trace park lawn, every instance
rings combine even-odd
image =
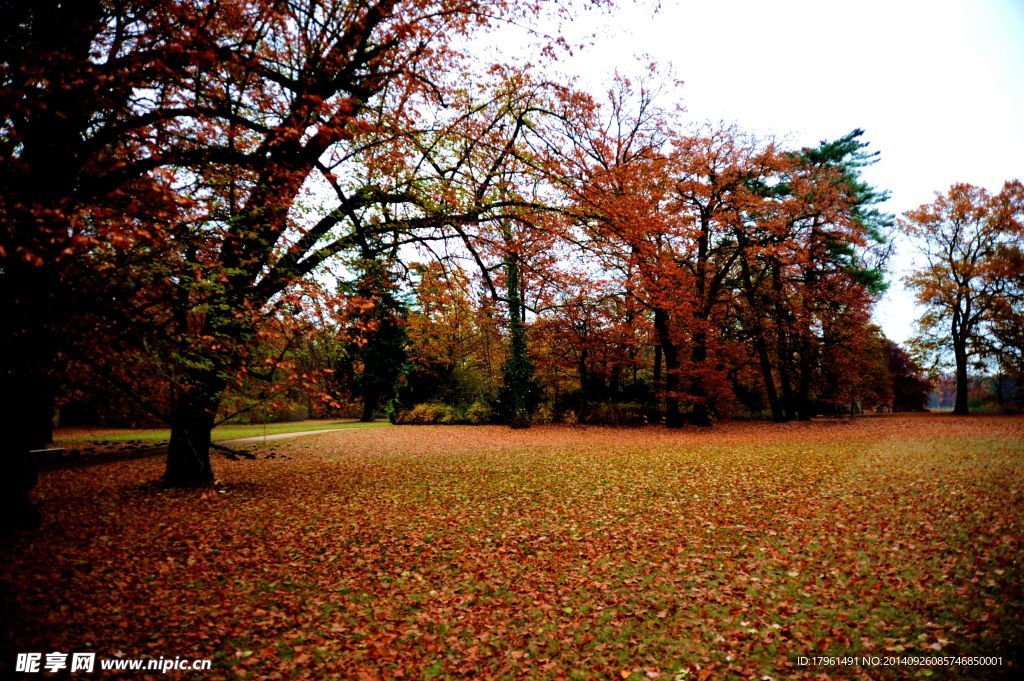
[[[518,432],[499,427],[411,426],[357,430],[273,443],[258,461],[216,461],[219,490],[164,492],[149,484],[162,472],[159,461],[144,459],[45,473],[36,492],[45,520],[39,532],[17,538],[0,570],[11,651],[96,651],[99,656],[213,658],[213,678],[663,678],[1019,678],[1024,616],[1024,418],[918,415],[803,424],[721,424],[712,431],[542,427]],[[800,666],[800,657],[827,656],[1002,656],[999,667],[882,666]]]
[[[386,421],[377,421],[366,423],[355,420],[312,420],[265,424],[228,424],[215,427],[212,433],[213,441],[217,442],[234,439],[306,431],[371,427],[389,425]],[[54,438],[54,444],[107,443],[124,443],[128,442],[149,443],[164,443],[170,440],[170,430],[165,428],[131,429],[87,428],[57,429]]]

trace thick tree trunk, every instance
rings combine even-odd
[[[0,414],[0,527],[7,529],[29,528],[38,524],[39,517],[28,496],[36,483],[37,476],[34,458],[29,451],[48,447],[52,437],[58,357],[56,337],[49,315],[56,314],[53,304],[54,276],[47,266],[33,267],[8,259],[0,276],[0,303],[3,307],[0,339],[0,393],[3,397]]]
[[[956,388],[955,401],[953,413],[959,415],[965,415],[969,414],[968,401],[969,395],[968,356],[965,338],[955,334],[953,339],[955,362],[956,367],[955,372]]]
[[[364,393],[363,406],[360,421],[365,422],[372,422],[379,402],[379,392],[375,389],[367,389]]]
[[[59,259],[70,243],[68,216],[72,214],[82,160],[82,135],[89,123],[89,108],[82,105],[80,87],[70,87],[62,77],[70,66],[87,61],[93,33],[83,28],[96,27],[104,3],[89,0],[39,8],[37,3],[16,3],[13,13],[5,12],[5,18],[28,30],[12,30],[21,42],[14,51],[17,60],[18,49],[54,56],[43,64],[33,64],[33,70],[15,69],[14,88],[28,87],[27,72],[40,84],[14,129],[20,152],[6,166],[1,188],[5,210],[0,243],[0,367],[0,526],[9,528],[30,527],[38,524],[39,516],[28,496],[36,481],[35,464],[28,452],[47,447],[51,442],[56,392],[62,364],[57,326],[73,306],[67,302],[69,291],[62,288]],[[30,265],[25,255],[38,260]]]
[[[211,485],[214,481],[210,458],[211,435],[223,386],[219,380],[211,376],[204,376],[189,382],[178,391],[174,408],[171,435],[163,482],[167,487],[199,487]]]
[[[664,382],[666,411],[665,416],[665,425],[669,428],[681,428],[684,422],[680,409],[677,391],[678,387],[679,362],[678,350],[670,335],[668,312],[662,308],[655,308],[654,323],[655,329],[658,334],[665,365],[665,378]]]
[[[0,389],[5,397],[0,407],[3,432],[0,450],[0,530],[26,529],[38,526],[39,516],[29,496],[37,481],[37,470],[31,450],[44,448],[50,443],[52,434],[53,394],[48,376],[39,371],[39,366],[22,355],[19,359],[27,362],[21,367],[4,366]]]

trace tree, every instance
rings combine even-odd
[[[567,88],[535,78],[522,69],[495,67],[483,82],[461,90],[455,99],[454,112],[443,111],[431,133],[409,138],[415,162],[404,181],[394,183],[429,197],[429,210],[436,224],[434,240],[459,242],[463,256],[475,265],[485,289],[504,312],[508,339],[501,404],[512,427],[527,427],[534,383],[527,333],[527,310],[536,311],[540,288],[555,270],[553,249],[565,224],[563,200],[557,166],[558,154],[552,152],[558,122],[571,115],[569,111],[588,100]]]
[[[341,332],[347,340],[343,357],[339,364],[339,377],[359,395],[363,402],[360,420],[366,422],[373,421],[375,412],[382,402],[392,398],[407,359],[407,338],[405,328],[406,306],[400,298],[397,278],[385,259],[366,259],[349,263],[356,271],[356,281],[342,283],[341,290],[344,306],[344,320]]]
[[[1006,304],[1004,282],[1003,255],[1019,248],[1024,232],[1024,207],[1021,181],[1009,181],[998,194],[992,194],[983,188],[963,183],[954,184],[945,194],[937,193],[935,200],[905,214],[900,224],[904,231],[915,238],[924,261],[923,266],[905,279],[926,311],[918,321],[921,333],[916,343],[938,360],[951,349],[954,358],[956,386],[954,414],[968,414],[969,366],[971,357],[984,352],[982,340],[988,324]]]
[[[87,288],[76,288],[74,279],[88,260],[80,257],[98,244],[125,246],[159,236],[161,218],[174,199],[165,178],[150,173],[172,156],[151,153],[165,123],[179,114],[173,103],[163,97],[165,87],[185,64],[204,70],[214,53],[217,16],[195,10],[189,2],[140,0],[67,2],[44,0],[38,2],[12,1],[0,3],[0,315],[4,320],[0,334],[0,392],[9,399],[2,413],[3,445],[0,478],[5,482],[22,476],[6,475],[7,466],[26,459],[26,451],[46,446],[50,442],[55,395],[65,373],[64,350],[69,335],[65,323],[83,307],[94,302]],[[1,492],[0,497],[14,504],[24,494]],[[143,230],[136,218],[151,218]]]
[[[927,410],[929,397],[932,387],[931,382],[925,377],[921,368],[913,358],[898,344],[890,341],[890,349],[888,363],[889,372],[892,380],[892,412],[923,411]]]
[[[409,311],[407,325],[409,365],[399,395],[400,407],[413,407],[418,403],[438,401],[463,407],[478,401],[490,403],[496,395],[501,379],[503,349],[492,298],[485,294],[475,295],[473,283],[457,262],[434,261],[427,264],[414,263],[411,268],[415,276],[415,297]]]
[[[390,0],[368,3],[309,1],[286,3],[247,1],[247,21],[226,37],[214,70],[191,72],[191,86],[177,93],[186,109],[211,112],[197,133],[191,128],[180,131],[199,141],[198,161],[181,169],[200,176],[212,197],[226,208],[195,232],[182,251],[200,253],[205,285],[190,305],[204,310],[189,334],[194,341],[182,356],[165,481],[173,485],[203,485],[213,480],[209,462],[209,431],[228,377],[236,370],[256,319],[293,283],[317,269],[336,254],[362,245],[370,236],[383,238],[389,250],[417,231],[445,224],[476,224],[477,216],[452,215],[419,181],[415,168],[429,167],[415,143],[431,120],[429,112],[442,108],[458,89],[452,82],[460,56],[453,46],[455,40],[494,22],[538,12],[536,4],[474,1]],[[330,205],[309,216],[297,210],[299,199],[316,186],[334,194]],[[237,174],[239,180],[215,185],[211,178],[222,169]]]
[[[828,345],[843,344],[839,354],[856,354],[859,348],[847,335],[851,329],[862,328],[875,295],[884,290],[883,270],[886,254],[884,232],[892,219],[873,207],[887,196],[861,180],[858,169],[875,161],[877,153],[866,153],[861,130],[855,130],[839,139],[785,154],[765,182],[752,187],[765,199],[756,205],[736,237],[745,247],[740,263],[741,283],[754,341],[775,420],[810,419],[815,412],[812,388],[819,379],[822,352],[832,352]],[[780,388],[776,390],[772,365]],[[772,312],[764,319],[763,310]]]

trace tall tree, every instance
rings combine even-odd
[[[356,273],[354,281],[342,283],[340,287],[345,311],[342,332],[347,341],[339,366],[339,376],[362,400],[361,421],[370,422],[381,403],[394,397],[397,384],[407,359],[407,337],[405,329],[406,306],[401,299],[393,264],[384,259],[370,258],[348,263]]]
[[[955,367],[956,389],[954,414],[968,414],[969,365],[971,357],[983,351],[981,340],[986,324],[1005,303],[1001,255],[1019,249],[1024,233],[1024,205],[1021,181],[1007,181],[1000,193],[992,194],[983,188],[963,183],[954,184],[945,194],[937,193],[935,200],[905,214],[900,223],[902,229],[915,238],[924,261],[923,266],[907,277],[906,282],[916,292],[917,300],[927,309],[918,322],[921,333],[917,344],[938,359],[951,349]]]
[[[84,305],[95,302],[68,278],[89,260],[80,258],[97,244],[125,246],[157,235],[161,216],[173,200],[168,183],[148,172],[166,162],[170,149],[155,153],[161,131],[178,113],[173,103],[164,98],[165,87],[185,64],[204,69],[214,53],[213,28],[222,18],[194,10],[190,2],[139,0],[17,1],[0,2],[0,315],[4,320],[0,334],[0,393],[9,398],[0,423],[4,432],[0,477],[4,482],[23,476],[8,476],[6,466],[26,459],[26,451],[46,446],[50,439],[56,388],[64,372],[64,349],[69,334],[62,325]],[[139,217],[148,216],[152,224],[140,231]],[[1,492],[5,501],[24,497]]]
[[[552,249],[566,223],[561,218],[565,204],[552,168],[559,156],[550,152],[557,134],[553,123],[564,119],[575,104],[587,101],[568,88],[534,78],[522,69],[494,67],[485,81],[462,91],[455,99],[455,115],[446,111],[432,133],[411,138],[419,160],[404,184],[430,199],[428,209],[437,226],[435,238],[447,241],[457,238],[464,257],[474,264],[493,301],[504,309],[508,335],[503,402],[510,424],[517,428],[529,425],[528,395],[533,384],[526,327],[528,309],[536,309],[537,290],[552,271],[555,258]]]
[[[214,72],[192,72],[192,88],[178,92],[186,108],[214,112],[198,137],[193,129],[181,131],[199,139],[206,163],[188,165],[184,170],[207,173],[225,166],[241,175],[228,186],[236,192],[222,217],[209,221],[198,234],[205,286],[192,305],[205,311],[189,334],[194,339],[180,371],[165,481],[177,485],[208,484],[213,478],[209,463],[209,433],[227,377],[236,369],[256,317],[295,281],[315,270],[335,254],[360,245],[366,235],[389,236],[388,249],[412,231],[449,222],[473,222],[476,216],[451,216],[403,169],[416,169],[418,156],[409,157],[410,142],[422,133],[429,112],[445,105],[456,90],[452,76],[459,58],[454,41],[495,21],[538,12],[538,5],[479,0],[383,0],[367,3],[315,0],[287,3],[252,0],[246,3],[249,21],[225,40]],[[309,217],[294,209],[305,192],[318,185],[334,193],[333,205]],[[234,131],[244,131],[242,142],[232,145]],[[230,154],[212,153],[227,146]]]

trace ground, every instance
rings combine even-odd
[[[213,674],[181,674],[181,678],[775,678],[1019,678],[1024,614],[1024,418],[917,415],[783,425],[723,424],[712,430],[530,428],[407,426],[351,430],[267,444],[256,461],[216,460],[218,491],[162,491],[150,484],[162,471],[158,458],[44,472],[37,491],[45,522],[38,532],[6,541],[2,568],[4,670],[18,651],[96,651],[99,656],[213,658]],[[925,657],[1000,656],[1001,666],[950,667],[908,664]]]

